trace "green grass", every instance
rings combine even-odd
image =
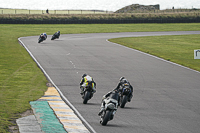
[[[0,25],[0,34],[1,32],[0,41],[0,102],[0,132],[8,132],[8,127],[13,124],[10,121],[14,120],[20,117],[19,113],[23,112],[30,108],[29,101],[33,101],[38,99],[43,95],[47,88],[46,83],[48,82],[43,74],[36,64],[32,59],[27,52],[18,42],[17,38],[25,36],[38,36],[42,33],[45,32],[49,35],[54,33],[59,30],[61,31],[61,34],[86,33],[116,32],[133,32],[156,31],[181,31],[200,30],[200,23],[192,23],[190,24],[90,24],[82,25],[80,24],[60,25],[8,25],[4,24]],[[174,41],[174,46],[179,45],[188,52],[190,52],[190,46],[193,51],[197,47],[192,45],[199,44],[199,35],[191,35],[187,36],[179,36],[171,37],[167,36],[157,37],[145,37],[135,38],[138,43],[145,48],[151,44],[152,47],[159,49],[163,46],[163,40],[167,40],[171,42],[170,43]],[[131,45],[132,40],[128,37],[128,42],[127,44]],[[184,61],[191,60],[192,56],[189,57],[183,60]],[[191,66],[187,61],[185,66]],[[146,51],[151,51],[151,46]],[[180,50],[179,52],[180,54],[185,51]],[[168,46],[167,49],[162,49],[170,51]],[[173,60],[171,57],[167,57],[172,61]],[[199,63],[199,60],[194,60],[198,63]],[[159,56],[163,57],[166,55],[161,55]],[[159,54],[166,53],[164,52]],[[157,44],[156,46],[153,44]],[[153,54],[156,52],[152,52]]]
[[[146,53],[160,57],[166,60],[171,61],[190,68],[200,71],[199,63],[200,65],[200,60],[196,59],[194,59],[194,50],[199,49],[200,49],[200,35],[176,35],[174,36],[165,36],[145,37],[138,37],[122,38],[112,39],[108,40],[110,41],[121,44],[128,47],[142,51]]]

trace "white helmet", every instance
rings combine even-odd
[[[120,82],[124,79],[126,78],[124,77],[122,77],[118,80],[120,80]]]

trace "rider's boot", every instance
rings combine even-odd
[[[100,116],[103,112],[105,109],[106,108],[101,107],[101,109],[98,114]]]
[[[80,93],[82,96],[84,92],[84,88],[82,86],[80,87],[81,91]]]

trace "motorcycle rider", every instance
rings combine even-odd
[[[117,88],[116,86],[117,91],[118,89],[121,94],[122,92],[122,90],[124,86],[128,86],[131,90],[131,93],[128,97],[128,102],[130,102],[133,96],[133,88],[129,81],[124,77],[121,77],[120,79],[120,83],[119,81]]]
[[[119,91],[116,89],[112,90],[114,91],[109,91],[108,93],[103,96],[102,101],[101,108],[98,114],[100,116],[103,112],[105,109],[105,105],[107,99],[107,101],[110,100],[114,102],[112,103],[116,103],[117,100],[117,104],[115,105],[117,109],[120,104],[120,98]],[[111,119],[112,119],[117,110],[115,110],[112,115]]]
[[[60,34],[60,31],[59,31],[55,33],[54,32],[54,36],[57,38],[59,38]]]
[[[92,87],[93,91],[92,93],[93,95],[96,91],[96,84],[91,76],[87,75],[88,74],[84,74],[83,73],[82,78],[80,82],[80,86],[81,92],[80,94],[82,95],[84,91],[84,88],[89,84],[87,83],[91,81],[92,83]]]
[[[40,33],[40,38],[43,38],[45,41],[47,38],[47,34],[46,33],[42,33],[41,35]]]

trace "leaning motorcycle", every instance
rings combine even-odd
[[[44,41],[45,40],[44,37],[39,37],[38,42],[39,43]]]
[[[110,99],[105,99],[105,109],[100,116],[100,121],[101,125],[105,126],[106,124],[107,126],[107,122],[113,119],[115,112],[117,111],[118,101],[114,99],[112,99],[108,98]]]
[[[83,104],[87,104],[88,100],[92,98],[93,94],[92,91],[93,93],[92,84],[93,82],[88,81],[88,85],[84,88],[84,91],[82,95],[83,100]]]
[[[60,34],[59,36],[56,32],[52,37],[51,40],[55,40],[55,39],[59,38]]]
[[[126,86],[125,85],[122,89],[122,91],[120,97],[120,107],[123,108],[124,108],[126,103],[127,103],[128,99],[128,98],[131,94],[131,90],[130,87]]]

